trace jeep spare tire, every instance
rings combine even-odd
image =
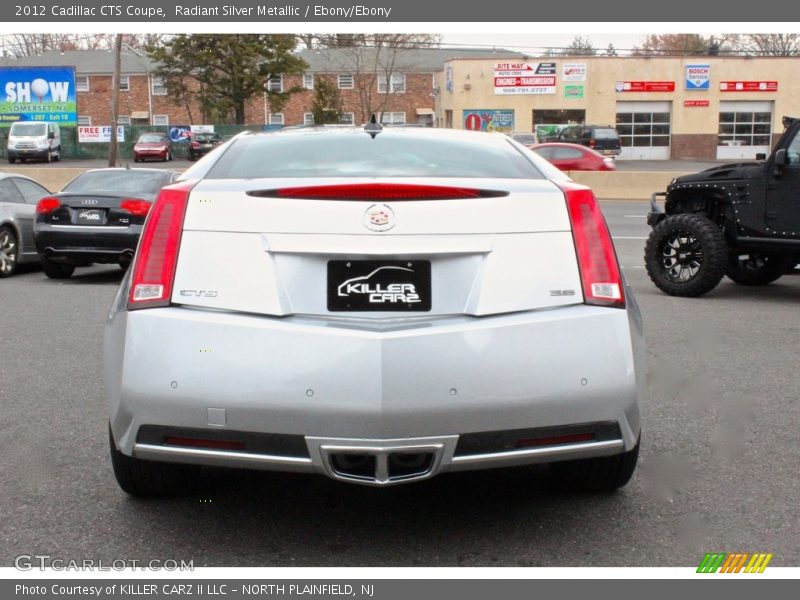
[[[651,232],[645,247],[645,263],[648,274],[655,285],[667,294],[675,296],[692,297],[703,295],[716,287],[726,272],[728,261],[728,249],[721,230],[717,225],[705,216],[700,214],[680,214],[664,218]]]

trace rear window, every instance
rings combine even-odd
[[[210,133],[200,133],[198,134],[193,134],[193,138],[197,141],[207,142],[208,141],[217,141],[221,140],[220,134]]]
[[[142,134],[139,138],[137,143],[154,143],[165,142],[165,137],[161,135],[157,134]]]
[[[592,136],[596,139],[614,139],[618,138],[618,134],[616,130],[612,128],[599,128],[594,130],[594,135]]]
[[[135,197],[143,195],[155,196],[161,188],[169,182],[172,173],[166,171],[162,173],[151,171],[119,170],[111,171],[96,171],[84,173],[71,182],[62,191],[77,194],[91,194],[130,195]]]
[[[361,130],[343,133],[283,134],[279,133],[240,138],[224,153],[209,171],[207,177],[213,179],[238,178],[407,177],[432,177],[542,179],[542,174],[507,139],[479,141],[463,140],[425,135],[421,136],[405,135],[399,132],[382,132],[373,139]]]
[[[524,144],[536,144],[536,139],[535,135],[531,134],[513,134],[513,139],[519,143]]]

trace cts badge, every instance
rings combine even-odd
[[[380,232],[387,231],[394,227],[395,223],[395,215],[392,208],[385,204],[373,204],[366,209],[363,221],[364,225],[370,230]]]

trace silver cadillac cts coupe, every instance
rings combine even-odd
[[[134,260],[110,310],[105,336],[105,376],[110,414],[110,441],[113,469],[122,490],[138,496],[186,491],[213,466],[319,473],[343,482],[383,486],[423,480],[445,472],[548,463],[554,478],[565,485],[590,490],[612,490],[628,483],[637,463],[640,427],[638,405],[644,374],[641,321],[635,301],[621,274],[609,232],[594,195],[506,135],[382,126],[373,122],[362,128],[313,128],[240,135],[206,156],[183,175],[181,182],[163,189],[149,214]]]

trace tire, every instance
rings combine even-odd
[[[167,159],[165,160],[169,161],[173,161],[174,159],[173,153],[171,152],[172,151],[168,152]]]
[[[767,285],[775,281],[789,270],[791,260],[778,255],[731,252],[728,258],[726,274],[729,278],[740,285],[753,286],[760,286]]]
[[[52,152],[51,150],[48,150],[46,155],[45,162],[50,163],[52,163],[53,159]]]
[[[61,161],[61,148],[59,145],[57,148],[57,153],[55,157],[54,156],[54,161],[59,162]]]
[[[18,261],[19,249],[16,233],[8,226],[0,226],[0,278],[6,278],[12,276],[16,270]]]
[[[143,460],[125,455],[118,449],[109,425],[109,441],[111,461],[114,474],[119,487],[127,494],[138,497],[147,497],[173,495],[197,491],[208,483],[203,468],[191,465]]]
[[[72,276],[76,266],[66,264],[56,263],[44,257],[41,260],[43,271],[47,277],[53,279],[66,279]]]
[[[14,164],[16,163],[16,158],[8,156],[8,162],[13,165]]]
[[[717,286],[725,273],[728,259],[727,245],[719,227],[704,215],[698,214],[681,214],[667,217],[654,227],[645,246],[645,265],[650,278],[657,287],[669,295],[685,297],[697,297],[709,292]]]
[[[597,492],[611,492],[627,484],[630,480],[636,468],[637,464],[640,445],[640,439],[630,451],[611,456],[560,462],[550,463],[550,471],[560,488],[572,491]]]

